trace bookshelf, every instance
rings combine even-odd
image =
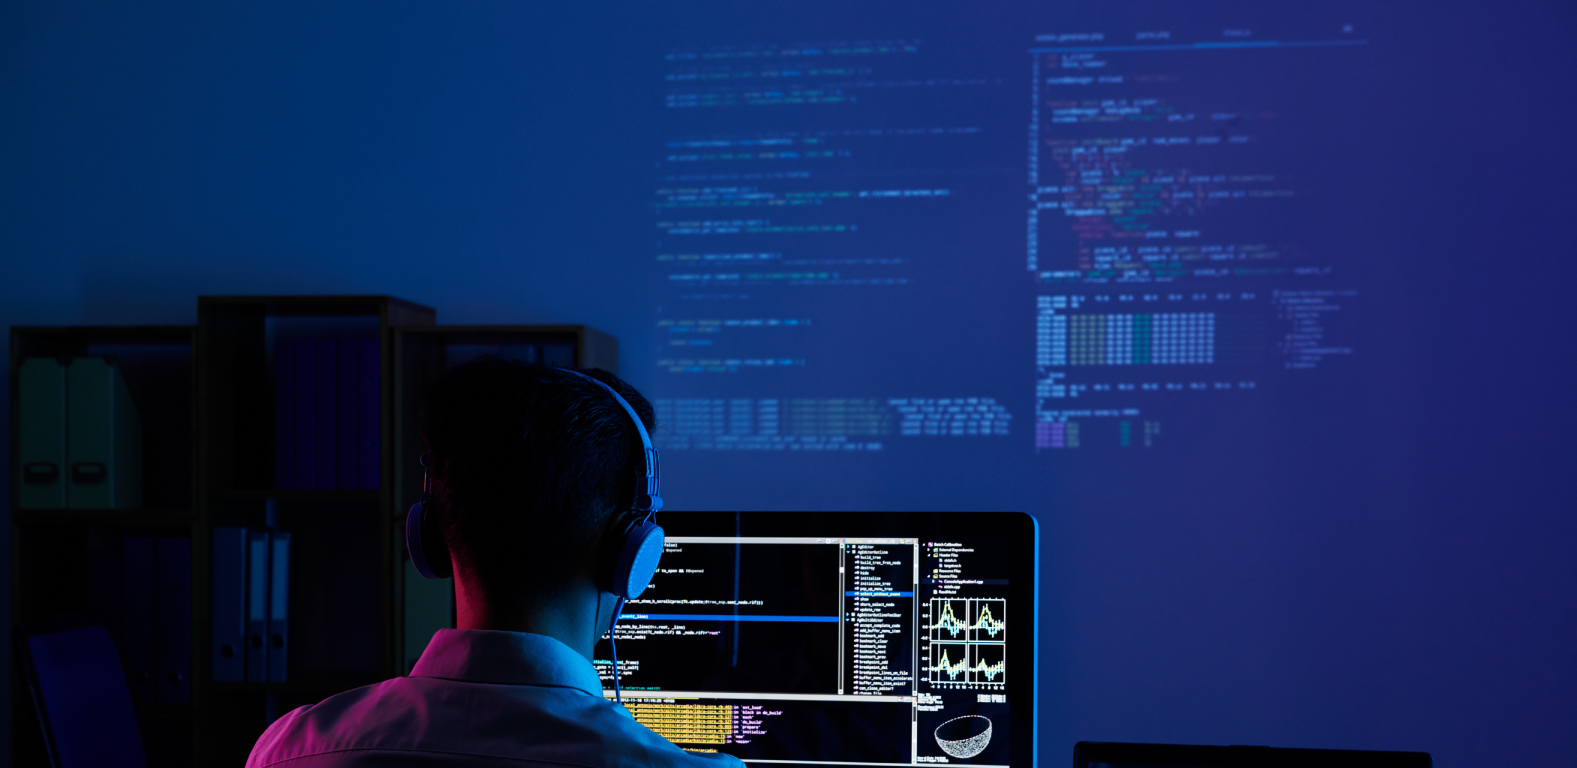
[[[389,373],[391,328],[434,324],[435,310],[388,296],[247,296],[198,298],[197,483],[201,514],[198,523],[194,581],[200,640],[194,646],[201,711],[196,734],[197,765],[241,765],[268,722],[298,706],[396,674],[394,631],[398,618],[397,590],[390,577],[398,563],[392,557],[396,531],[387,513],[391,383]],[[376,344],[378,442],[374,488],[279,488],[277,415],[280,353],[285,344],[321,339],[369,339]],[[291,532],[289,673],[284,681],[214,681],[211,634],[212,530],[223,525]]]
[[[437,326],[434,310],[384,295],[199,297],[197,326],[19,327],[11,329],[12,457],[18,460],[19,364],[29,358],[111,357],[122,371],[143,423],[143,501],[126,509],[22,509],[15,482],[11,500],[13,626],[61,620],[104,624],[121,646],[117,571],[127,537],[175,537],[189,541],[191,613],[189,703],[138,703],[137,714],[151,766],[240,766],[266,725],[280,714],[342,691],[405,673],[433,630],[453,621],[451,582],[427,582],[412,589],[402,538],[405,512],[421,493],[419,406],[428,386],[449,366],[485,352],[617,372],[617,340],[588,326]],[[277,351],[282,340],[324,337],[376,340],[378,433],[375,488],[278,488]],[[212,675],[212,530],[220,525],[288,531],[292,536],[288,675],[284,681],[215,682]],[[46,766],[44,747],[22,676],[13,675],[13,766]]]
[[[10,334],[11,420],[10,450],[14,462],[20,462],[20,392],[18,377],[21,360],[36,358],[108,357],[116,360],[146,427],[143,432],[142,503],[131,508],[29,508],[23,504],[21,484],[14,467],[11,499],[11,618],[13,626],[32,627],[66,616],[69,622],[103,624],[122,646],[117,574],[103,567],[118,558],[127,537],[169,537],[191,539],[199,517],[194,468],[195,423],[195,328],[188,326],[69,327],[13,327]],[[143,703],[137,704],[137,715],[151,764],[190,765],[195,724],[192,704]],[[12,765],[47,765],[46,751],[20,669],[13,660],[12,714]]]

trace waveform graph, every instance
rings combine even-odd
[[[966,640],[968,631],[969,601],[960,599],[931,598],[930,617],[928,628],[930,639],[939,641]]]
[[[938,688],[951,690],[966,689],[1004,690],[1007,635],[1007,600],[1000,598],[938,598],[931,599],[924,623],[927,629],[926,656],[929,662],[928,683]]]
[[[933,683],[968,683],[968,672],[970,664],[969,646],[965,643],[934,642],[930,643],[930,655],[928,679]]]
[[[970,654],[968,669],[968,683],[1001,684],[1005,679],[1005,644],[970,644],[968,649]]]
[[[1005,643],[1006,639],[1006,601],[1002,599],[972,599],[967,601],[969,612],[967,622],[967,640],[973,642]]]

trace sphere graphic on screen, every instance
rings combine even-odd
[[[943,751],[950,756],[963,759],[972,758],[984,751],[989,744],[992,734],[992,723],[988,718],[978,715],[966,715],[945,722],[939,726],[934,733],[934,737]]]

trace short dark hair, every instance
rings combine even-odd
[[[432,469],[435,517],[459,569],[474,579],[487,599],[530,603],[558,592],[578,562],[585,558],[598,531],[616,513],[630,508],[636,489],[636,476],[643,460],[640,439],[627,414],[607,392],[592,382],[556,368],[497,357],[483,357],[452,368],[431,389],[423,406],[422,427]],[[649,431],[656,429],[654,410],[640,393],[611,373],[596,368],[580,371],[609,385],[631,404]]]

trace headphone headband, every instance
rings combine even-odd
[[[611,591],[616,597],[608,635],[613,663],[612,673],[616,699],[622,706],[622,694],[619,682],[620,674],[613,627],[617,622],[626,600],[637,598],[647,587],[655,574],[665,547],[665,532],[653,519],[664,503],[659,495],[659,477],[658,456],[645,426],[632,405],[609,385],[584,373],[567,369],[558,370],[586,379],[607,391],[625,412],[634,425],[642,445],[643,462],[631,509],[644,515],[630,524],[608,550],[610,559],[599,577],[600,588]],[[424,524],[431,498],[431,468],[427,463],[428,454],[424,453],[420,460],[424,470],[422,498],[410,509],[406,523],[406,542],[412,564],[421,576],[431,579],[453,576],[451,564],[441,561],[429,562],[426,552],[443,553],[443,542],[434,540],[430,546],[424,539],[435,535]],[[599,623],[601,596],[599,592],[598,601]]]
[[[584,378],[607,391],[625,412],[635,427],[642,445],[643,464],[638,477],[631,510],[645,515],[625,530],[619,545],[612,552],[610,588],[622,598],[633,598],[643,590],[654,573],[663,548],[663,532],[653,519],[664,503],[659,495],[659,476],[658,455],[643,422],[628,401],[606,383],[580,372],[568,369],[557,370]],[[428,508],[432,500],[432,468],[428,464],[429,453],[423,453],[419,460],[424,470],[422,498],[410,509],[406,523],[406,544],[413,567],[424,577],[430,579],[451,577],[452,570],[441,535],[429,522]],[[439,557],[430,560],[429,554]]]
[[[654,513],[661,510],[662,500],[659,494],[659,479],[658,454],[652,443],[644,424],[635,410],[618,392],[604,382],[581,372],[568,369],[557,369],[565,372],[586,379],[607,391],[627,414],[637,431],[643,450],[643,467],[638,478],[636,494],[631,507],[634,511]]]

